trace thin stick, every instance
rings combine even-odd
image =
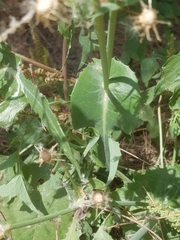
[[[131,221],[146,229],[148,231],[154,236],[158,239],[161,240],[163,239],[161,238],[155,233],[150,229],[143,224],[126,216],[124,215],[122,215],[120,216]]]
[[[142,159],[131,153],[121,148],[120,149],[120,150],[130,155],[131,156],[132,156],[137,159],[143,162],[144,163],[149,164],[147,165],[151,165],[151,164]]]
[[[59,72],[61,72],[55,69],[45,65],[34,60],[32,60],[32,59],[18,53],[11,51],[12,53],[16,55],[21,57],[22,59],[22,60],[35,66],[46,70],[53,73]]]

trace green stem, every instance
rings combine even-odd
[[[71,176],[71,175],[68,170],[62,162],[63,161],[58,161],[55,165],[55,166],[52,170],[52,174],[55,174],[58,169],[59,169],[59,165],[62,165],[60,166],[64,169],[65,173],[70,180],[76,193],[76,195],[78,199],[82,197],[82,195],[79,188],[77,186],[77,184],[76,184]]]
[[[57,161],[53,169],[52,170],[52,174],[56,174],[56,173],[59,168],[59,162]]]
[[[132,181],[122,173],[118,170],[116,172],[116,176],[123,180],[123,181],[128,183],[132,183]]]
[[[99,45],[100,56],[101,58],[101,63],[103,75],[104,85],[104,89],[107,93],[108,92],[109,80],[109,70],[107,58],[106,51],[106,44],[105,35],[104,24],[104,20],[103,15],[101,15],[95,18],[95,28],[97,33]]]
[[[6,229],[6,233],[7,232],[14,229],[25,227],[31,225],[32,225],[45,221],[50,220],[57,217],[61,215],[64,215],[77,210],[79,208],[75,207],[77,208],[68,208],[64,210],[62,210],[58,212],[53,213],[48,215],[33,219],[33,220],[24,221],[19,223],[12,224]]]
[[[176,165],[175,164],[177,153],[177,149],[178,145],[177,142],[177,136],[175,136],[174,139],[174,146],[173,153],[173,157],[171,165],[172,166]]]
[[[67,40],[64,36],[63,40],[62,55],[62,67],[63,81],[63,85],[64,97],[66,101],[69,101],[68,84],[67,86],[67,68],[66,63],[67,55],[66,57],[67,51]]]
[[[107,57],[108,65],[109,69],[108,69],[110,73],[111,64],[111,61],[113,53],[114,40],[115,32],[116,23],[117,17],[117,10],[113,11],[110,11],[108,27],[107,45]]]
[[[158,116],[159,132],[159,137],[160,149],[160,153],[158,161],[159,161],[160,158],[160,167],[162,168],[164,167],[163,158],[163,138],[162,125],[161,112],[161,108],[160,104],[162,99],[162,95],[160,95],[158,103]]]
[[[67,175],[67,178],[68,176],[70,180],[76,193],[77,197],[77,198],[81,198],[82,197],[82,193],[81,195],[79,188],[77,186],[77,184],[76,184],[71,176],[70,172],[69,171],[66,167],[62,161],[58,161],[58,162],[64,170],[66,175]]]
[[[81,138],[77,136],[79,135],[77,134],[78,132],[77,133],[73,133],[72,131],[73,130],[68,127],[64,125],[64,127],[62,124],[62,128],[66,135],[68,139],[70,145],[71,147],[71,140],[75,141],[76,142],[81,146],[84,146],[85,143],[83,139],[82,141],[82,136]]]

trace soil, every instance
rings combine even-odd
[[[149,167],[155,164],[159,156],[159,149],[158,142],[152,139],[147,131],[146,126],[143,126],[132,134],[131,142],[126,141],[126,137],[120,140],[120,146],[122,153],[120,164],[127,168],[134,169],[136,170]],[[40,40],[48,51],[48,66],[61,70],[62,66],[62,54],[63,38],[56,30],[58,25],[54,22],[51,22],[51,27],[53,31],[46,28],[41,23],[36,26],[36,30]],[[7,42],[11,45],[13,51],[30,58],[30,49],[33,50],[35,46],[29,24],[25,24],[13,34],[8,36]],[[80,29],[76,28],[71,48],[67,62],[67,69],[68,77],[76,78],[79,73],[78,67],[81,59],[82,49],[78,39],[80,31]],[[4,21],[4,26],[8,27],[10,20],[9,16],[13,16],[17,19],[21,19],[23,15],[21,8],[22,0],[17,1],[9,0],[2,0],[6,7],[0,10],[0,22]],[[126,35],[123,27],[117,23],[114,48],[114,57],[119,58],[123,51],[123,44],[127,36]],[[6,130],[1,128],[0,129],[0,154],[9,154],[10,148],[6,139]],[[155,42],[151,43],[148,43],[148,51],[150,52],[159,47],[159,43]],[[173,140],[169,139],[168,161],[171,161]],[[135,71],[137,76],[140,76],[139,71],[139,65],[134,62],[131,67]],[[86,63],[94,57],[99,57],[97,52],[93,50]],[[174,28],[174,34],[179,40],[178,28]],[[169,119],[165,117],[165,123]]]

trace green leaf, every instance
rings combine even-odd
[[[162,81],[158,81],[158,82],[155,89],[155,96],[157,96],[161,94],[166,90],[167,90],[165,87],[164,82]]]
[[[0,187],[0,196],[3,197],[8,197],[12,198],[16,196],[21,200],[33,211],[38,213],[39,212],[35,207],[32,202],[28,194],[23,180],[21,176],[19,175],[17,175],[8,183],[1,186]]]
[[[58,30],[64,38],[65,41],[65,39],[67,40],[66,49],[66,57],[65,61],[64,65],[65,64],[69,55],[69,54],[72,44],[74,33],[74,31],[75,27],[73,22],[70,24],[69,25],[65,23],[62,21],[61,20],[58,24]],[[63,65],[62,68],[64,67]]]
[[[143,91],[141,97],[141,103],[147,105],[151,103],[154,99],[155,91],[155,86],[151,87]]]
[[[1,69],[0,70],[0,93],[3,95],[4,99],[7,93],[8,95],[8,90],[10,87],[12,83],[12,80],[7,72],[7,68],[3,68]]]
[[[47,214],[54,213],[68,208],[70,203],[70,197],[68,197],[66,189],[63,187],[60,181],[60,178],[62,178],[60,173],[53,174],[49,174],[50,172],[50,167],[48,172],[48,168],[50,166],[45,166],[43,172],[39,172],[39,168],[36,164],[31,166],[31,172],[35,171],[32,175],[34,184],[32,185],[37,186],[37,184],[39,179],[40,179],[45,183],[40,184],[39,182],[39,186],[31,193],[31,200],[32,198],[34,204],[40,211],[46,215]],[[59,239],[64,239],[64,238],[68,231],[69,226],[72,220],[72,213],[61,216],[53,221],[52,220],[53,229],[51,230],[51,234],[55,236],[55,229],[57,229],[57,232]],[[38,231],[38,226],[34,226],[33,231],[35,231],[37,236],[37,240],[40,235]],[[42,225],[41,230],[42,231],[44,231]],[[34,232],[31,232],[32,237],[33,236]],[[48,223],[50,222],[46,222],[46,227]],[[57,222],[57,227],[56,224],[56,220]],[[59,220],[59,225],[58,223]]]
[[[161,79],[158,83],[157,88],[157,94],[158,94],[166,90],[173,92],[179,86],[180,80],[180,70],[179,66],[180,60],[180,53],[176,54],[178,55],[174,55],[168,59],[166,63],[163,66],[162,70],[163,70]]]
[[[109,142],[110,156],[110,160],[109,173],[108,177],[107,184],[111,184],[110,183],[114,178],[116,174],[117,166],[118,168],[119,161],[121,154],[119,147],[119,143],[115,141],[110,138],[109,137]]]
[[[104,91],[103,82],[102,72],[101,67],[100,60],[94,59],[95,63],[91,63],[84,69],[77,82],[72,93],[71,102],[71,109],[72,115],[73,125],[76,129],[89,126],[95,126],[96,128],[102,136],[106,134],[108,136],[116,126],[121,129],[128,134],[129,134],[137,127],[141,124],[138,117],[137,113],[139,109],[140,99],[140,95],[136,77],[129,67],[120,62],[113,59],[112,60],[110,75],[110,83],[109,88],[110,90],[108,94]]]
[[[178,208],[178,204],[180,203],[180,189],[176,187],[179,185],[180,181],[179,179],[180,175],[180,166],[177,166],[173,168],[171,167],[167,167],[163,169],[152,169],[146,170],[146,174],[142,174],[141,172],[134,174],[134,183],[127,184],[128,188],[127,190],[126,188],[126,199],[129,199],[146,200],[147,194],[144,190],[143,185],[146,189],[148,193],[149,192],[153,198],[153,199],[157,199],[162,202],[165,203],[167,198],[169,202],[169,205],[173,208]],[[137,190],[135,191],[131,190],[133,189]]]
[[[118,4],[121,4],[119,5],[123,7],[132,5],[140,1],[138,0],[125,0],[127,1],[122,1]]]
[[[93,179],[89,179],[89,183],[87,184],[89,184],[89,188],[92,189],[87,193],[90,193],[94,190],[96,189],[104,191],[108,188],[107,187],[104,182],[103,182],[97,178],[91,178]]]
[[[158,120],[156,119],[150,119],[150,120],[147,125],[147,129],[150,134],[151,137],[153,138],[157,138],[159,135],[159,127]]]
[[[69,28],[70,26],[66,24],[62,21],[61,20],[58,24],[58,30],[63,37],[68,39],[69,37]]]
[[[3,170],[0,172],[1,176],[1,180],[0,185],[1,185],[5,184],[4,185],[11,181],[13,178],[15,176],[13,167],[9,167],[7,168],[4,170]],[[7,201],[11,198],[8,198],[4,201]]]
[[[82,28],[79,36],[79,43],[81,44],[82,48],[82,52],[81,57],[82,55],[78,69],[81,69],[84,65],[85,64],[87,59],[89,55],[92,50],[93,47],[92,42],[90,38],[90,34],[89,34],[86,36],[84,32],[84,28],[83,30]]]
[[[101,137],[99,141],[99,147],[100,159],[109,171],[108,183],[112,180],[115,175],[117,169],[117,165],[120,155],[120,151],[116,143],[109,139],[114,128],[118,128],[129,134],[137,127],[141,124],[138,115],[140,100],[140,95],[136,77],[134,73],[125,65],[119,61],[112,59],[110,75],[110,82],[108,95],[104,90],[101,63],[99,59],[94,59],[94,63],[89,64],[83,71],[76,84],[72,93],[71,102],[72,119],[74,128],[79,128],[91,126],[95,127]],[[113,155],[111,149],[112,145],[114,149],[114,153]]]
[[[93,240],[101,240],[99,239],[104,240],[113,240],[111,236],[104,230],[104,226],[103,225],[101,226],[100,227],[94,237]]]
[[[180,166],[175,167],[168,167],[161,169],[147,169],[145,173],[141,171],[134,173],[133,179],[133,183],[124,183],[124,186],[120,189],[116,190],[116,194],[113,194],[113,199],[117,199],[118,194],[121,201],[134,201],[137,203],[136,207],[129,207],[128,211],[136,217],[137,223],[139,219],[144,219],[148,220],[148,216],[152,217],[152,213],[156,217],[162,217],[157,223],[153,228],[153,232],[160,236],[163,231],[163,239],[168,240],[171,232],[173,236],[177,236],[180,231],[179,215],[180,213],[179,209],[180,199],[180,191],[179,187],[180,181]],[[130,233],[131,236],[137,232],[139,228],[136,224],[128,226],[123,226],[123,229],[126,234],[126,238]],[[141,201],[148,205],[147,208],[145,204],[143,208],[138,207],[138,206]],[[151,237],[146,236],[140,239],[151,239]]]
[[[179,135],[180,135],[180,118],[179,109],[175,111],[174,111],[172,116],[170,120],[169,126],[169,130],[172,137],[175,138]]]
[[[24,109],[27,104],[27,101],[23,93],[24,92],[21,92],[16,81],[12,81],[11,84],[7,90],[6,94],[5,92],[5,97],[4,101],[0,103],[0,125],[3,126],[8,126],[12,124],[16,115],[21,111]],[[4,70],[3,71],[4,73]],[[9,80],[10,82],[10,79]]]
[[[15,152],[9,156],[5,158],[5,159],[4,161],[0,163],[0,170],[1,170],[5,169],[9,167],[13,167],[15,163],[16,163],[19,158],[19,152],[17,151]]]
[[[19,70],[16,72],[9,68],[8,70],[16,79],[19,86],[25,95],[32,109],[38,114],[41,119],[41,120],[45,125],[48,130],[54,138],[60,145],[62,148],[64,153],[67,157],[72,163],[80,176],[80,169],[78,164],[76,160],[73,155],[73,154],[62,129],[61,128],[55,116],[52,112],[49,106],[47,99],[40,93],[38,89],[33,83],[26,79],[22,73]]]
[[[46,216],[53,214],[62,210],[66,210],[69,206],[69,198],[65,189],[60,183],[60,179],[61,175],[57,172],[55,175],[50,173],[48,169],[49,165],[44,165],[41,169],[36,165],[31,165],[30,170],[28,165],[23,168],[29,169],[30,173],[29,183],[33,180],[34,190],[29,194],[32,200],[37,209]],[[73,214],[69,213],[65,215],[58,216],[50,221],[40,222],[34,225],[29,224],[29,225],[25,227],[12,230],[12,235],[14,240],[37,240],[42,238],[47,240],[47,236],[51,236],[51,239],[57,239],[56,236],[58,236],[58,239],[64,239],[68,232],[68,229],[71,223]],[[42,213],[41,215],[34,212],[30,212],[28,208],[16,198],[7,205],[6,205],[0,201],[0,208],[6,218],[7,222],[11,225],[18,223],[23,223],[29,220],[36,220],[40,217],[42,217]],[[46,171],[40,171],[43,167]],[[39,179],[41,179],[41,183],[40,184]]]
[[[172,1],[168,3],[169,2],[164,1],[163,2],[159,2],[155,3],[157,4],[157,9],[161,14],[162,15],[167,19],[171,19],[175,17],[177,14],[177,17],[180,13],[179,7],[177,2],[176,1]]]
[[[133,37],[135,38],[130,38],[125,42],[124,46],[125,50],[128,54],[130,58],[135,59],[133,60],[141,62],[144,58],[146,50],[146,41],[143,41],[141,44],[138,39],[138,38]]]
[[[20,57],[15,56],[11,51],[11,47],[5,42],[1,42],[3,43],[0,43],[0,51],[3,55],[3,58],[1,62],[0,66],[10,66],[14,68],[12,69],[17,69],[18,64],[20,60]]]
[[[147,228],[142,227],[133,235],[134,236],[129,239],[132,240],[142,240],[143,236],[147,234],[148,233],[148,229],[150,229],[154,227],[155,224],[156,226],[157,222],[155,221],[149,221],[148,223],[144,222],[143,225]]]
[[[120,9],[119,5],[115,3],[109,2],[104,2],[102,6],[103,9],[107,9],[109,11],[115,11]],[[105,12],[107,11],[103,10],[101,11]]]
[[[87,154],[97,142],[99,139],[99,137],[96,137],[96,136],[92,138],[87,145],[86,148],[83,153],[81,158],[80,162],[85,158]]]
[[[116,172],[121,154],[119,146],[119,143],[113,140],[109,137],[106,135],[102,135],[100,139],[99,140],[99,157],[101,161],[106,167],[109,172],[106,184],[109,185],[114,178],[116,174]]]
[[[77,231],[77,227],[79,226],[77,226],[79,222],[79,215],[81,210],[77,210],[74,215],[72,222],[68,230],[68,232],[66,238],[63,240],[79,240],[80,235],[81,235],[80,231]]]
[[[113,220],[112,216],[107,216],[107,218],[103,221],[98,230],[95,234],[93,238],[93,240],[101,240],[99,239],[106,240],[113,240],[111,236],[104,230],[106,227],[110,226]]]
[[[145,84],[146,88],[148,86],[148,82],[151,78],[156,72],[159,68],[159,65],[155,58],[146,58],[142,60],[141,65],[141,74],[142,80]]]
[[[174,90],[173,95],[170,99],[170,103],[169,103],[171,110],[174,110],[172,111],[177,110],[180,108],[180,86],[177,86]]]
[[[116,176],[120,178],[121,180],[122,178],[122,181],[130,183],[132,181],[127,177],[126,176],[126,175],[122,173],[118,170],[116,172]]]
[[[154,116],[154,112],[153,108],[149,105],[146,105],[142,107],[140,111],[140,114],[139,115],[142,120],[145,121],[151,122],[152,121]]]
[[[0,51],[0,62],[1,62],[3,58],[3,55]]]

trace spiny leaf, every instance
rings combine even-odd
[[[7,157],[6,157],[2,163],[0,163],[0,170],[1,170],[5,169],[9,167],[13,167],[15,163],[16,163],[19,156],[19,152],[17,151],[15,152]]]
[[[24,92],[19,91],[17,82],[15,81],[11,81],[10,76],[7,80],[7,76],[5,77],[5,69],[3,69],[0,71],[0,75],[2,73],[4,76],[2,76],[1,83],[0,85],[3,90],[3,94],[6,93],[4,101],[0,103],[0,125],[3,126],[8,126],[12,124],[16,115],[21,111],[24,109],[27,104],[27,101],[23,93]],[[7,84],[8,85],[8,89],[4,89]],[[6,81],[8,80],[8,83],[6,84]],[[4,86],[3,84],[4,81]]]
[[[7,70],[16,79],[20,91],[20,88],[25,95],[27,99],[27,100],[30,104],[32,109],[38,114],[41,119],[41,120],[45,125],[56,141],[61,145],[64,152],[67,157],[72,163],[76,169],[80,177],[80,169],[78,164],[75,158],[74,157],[68,142],[67,143],[66,137],[57,120],[57,119],[50,109],[47,99],[41,94],[36,86],[31,82],[25,78],[23,74],[19,70],[15,71],[11,68],[7,68]]]
[[[157,95],[162,93],[163,91],[167,90],[173,92],[178,86],[179,88],[180,74],[179,64],[180,60],[180,53],[176,54],[178,55],[174,55],[169,58],[163,66],[162,70],[162,75],[161,79],[158,83],[156,89],[156,93]]]
[[[29,196],[27,191],[23,180],[21,175],[17,175],[8,183],[1,186],[0,187],[0,196],[3,197],[8,197],[12,198],[16,196],[21,200],[33,211],[38,213],[39,212],[33,204]]]
[[[66,192],[65,188],[60,186],[60,179],[61,175],[58,171],[55,175],[50,173],[48,164],[41,167],[47,171],[41,171],[37,165],[32,164],[30,165],[24,165],[23,171],[29,171],[31,173],[27,183],[31,183],[33,181],[34,190],[29,194],[36,208],[40,211],[39,214],[34,212],[30,212],[28,208],[17,198],[16,198],[7,205],[0,203],[0,208],[6,218],[7,222],[11,225],[15,223],[23,223],[26,221],[33,221],[33,219],[37,220],[38,218],[43,217],[42,214],[48,217],[48,215],[56,213],[59,211],[68,209],[70,202]],[[28,227],[19,228],[12,230],[13,240],[30,240],[47,239],[47,236],[51,236],[51,239],[56,239],[57,235],[59,239],[63,239],[67,233],[72,220],[72,214],[68,212],[68,214],[57,216],[51,220],[47,220],[44,222],[38,222],[38,224],[28,225]],[[39,179],[44,180],[44,183],[37,185]]]

